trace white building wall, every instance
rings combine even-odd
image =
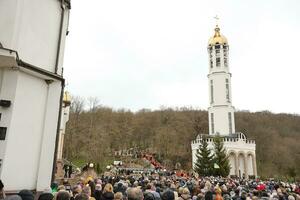
[[[228,135],[235,132],[234,109],[232,105],[231,86],[231,75],[229,71],[228,64],[225,67],[224,60],[224,54],[223,45],[220,45],[220,51],[219,56],[220,60],[220,66],[216,66],[216,51],[215,46],[208,47],[209,58],[209,62],[212,61],[214,64],[209,66],[208,82],[209,88],[209,97],[210,107],[208,108],[209,120],[209,134],[212,135],[218,133],[221,135]],[[229,111],[231,114],[231,121],[228,115]],[[228,84],[228,90],[226,87]],[[228,48],[227,50],[227,55],[228,53]],[[228,54],[227,56],[227,61],[228,59]],[[209,49],[212,48],[212,50]]]
[[[4,181],[6,189],[8,190],[25,189],[21,186],[27,185],[28,189],[35,189],[36,183],[32,180],[37,180],[37,173],[42,136],[44,119],[45,103],[47,92],[47,86],[44,80],[39,79],[18,71],[12,72],[18,74],[17,92],[13,101],[12,109],[11,124],[18,124],[15,126],[10,126],[7,133],[7,140],[5,155],[3,162],[2,180]],[[18,181],[11,178],[12,172]],[[6,82],[3,86],[7,87]],[[29,159],[32,162],[28,162]]]
[[[249,153],[255,156],[255,152],[256,146],[255,142],[256,141],[237,138],[225,138],[224,145],[224,147],[226,150],[228,156],[231,152],[235,152],[234,153],[237,158],[239,154],[243,154],[246,158]],[[196,154],[200,144],[200,140],[198,137],[196,140],[192,141],[191,145],[192,149],[192,165],[194,169],[194,167],[197,160]],[[208,144],[208,148],[213,152],[214,152],[213,138],[209,138]],[[248,164],[246,168],[252,169],[255,175],[256,175],[256,169],[253,169],[253,167],[249,168]],[[251,161],[251,163],[246,160],[246,163],[250,164],[254,164]],[[230,175],[233,175],[231,169]],[[231,167],[235,169],[233,170],[236,171],[234,166]],[[252,173],[247,174],[252,176]],[[239,175],[235,173],[234,173],[234,175]]]
[[[214,134],[218,133],[221,135],[228,135],[229,133],[229,120],[228,113],[231,112],[232,129],[232,133],[235,133],[234,120],[234,108],[230,106],[220,106],[218,107],[210,107],[208,110],[209,116],[210,134]],[[214,113],[214,133],[212,133],[211,113]]]
[[[61,15],[61,9],[59,0],[0,0],[0,28],[6,31],[0,31],[0,41],[4,47],[16,50],[19,54],[23,61],[42,68],[49,71],[54,72],[56,60],[58,44]],[[69,15],[69,11],[66,9],[64,20],[64,26],[62,42],[62,49],[60,57],[60,65],[58,74],[61,74],[63,51]]]
[[[59,101],[56,100],[60,98],[61,92],[61,82],[54,82],[48,85],[47,84],[48,90],[46,104],[46,108],[43,125],[43,133],[40,150],[40,155],[38,167],[38,174],[37,183],[36,187],[39,192],[45,190],[45,186],[49,185],[51,181],[52,172],[55,146],[57,127],[57,123],[54,123],[50,120],[54,119],[58,119],[58,112],[57,112],[60,108]]]
[[[0,140],[0,159],[2,159],[2,165],[0,168],[0,178],[4,182],[6,191],[14,191],[22,189],[34,189],[41,191],[49,187],[52,173],[53,162],[60,106],[60,101],[63,81],[62,74],[62,66],[65,40],[69,15],[69,9],[65,4],[61,5],[62,1],[56,0],[0,0],[0,42],[4,48],[18,52],[19,60],[16,55],[16,53],[0,48],[0,99],[10,100],[12,105],[8,108],[0,107],[1,118],[0,122],[0,126],[7,127],[6,137],[5,140]],[[61,6],[65,7],[64,14],[62,32],[60,32],[62,10]],[[21,61],[28,63],[30,65],[24,65]],[[59,39],[61,34],[61,42]]]

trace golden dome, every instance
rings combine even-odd
[[[71,97],[69,93],[70,92],[65,91],[64,94],[63,99],[63,103],[67,106],[71,104]]]
[[[220,34],[220,27],[219,29],[218,25],[216,25],[215,32],[214,36],[209,39],[208,45],[216,45],[217,43],[220,44],[228,44],[227,38],[224,36]]]

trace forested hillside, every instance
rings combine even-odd
[[[134,113],[128,110],[116,110],[106,107],[98,106],[98,101],[92,98],[88,100],[89,110],[84,110],[85,101],[77,96],[73,101],[71,108],[70,119],[67,125],[65,140],[64,156],[69,160],[93,161],[101,163],[103,167],[109,162],[114,160],[113,154],[114,150],[129,149],[127,148],[136,147],[141,150],[150,150],[157,154],[158,158],[163,161],[165,165],[174,166],[178,161],[186,169],[191,169],[191,151],[190,142],[200,133],[208,133],[208,124],[207,111],[203,110],[196,110],[192,108],[181,108],[175,109],[163,108],[154,111],[144,110]],[[286,175],[288,171],[295,168],[299,176],[300,170],[300,116],[289,114],[274,114],[267,111],[254,113],[246,111],[240,111],[235,113],[236,131],[245,133],[248,137],[256,140],[257,148],[257,162],[259,175],[264,176],[282,176]]]

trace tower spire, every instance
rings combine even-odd
[[[216,26],[214,30],[215,30],[214,38],[215,37],[220,37],[221,35],[220,33],[220,29],[218,23],[219,25],[219,20],[220,18],[216,15],[214,18],[216,22]]]

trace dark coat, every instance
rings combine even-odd
[[[106,192],[102,194],[102,196],[101,200],[113,200],[114,198],[114,193],[110,192]]]

